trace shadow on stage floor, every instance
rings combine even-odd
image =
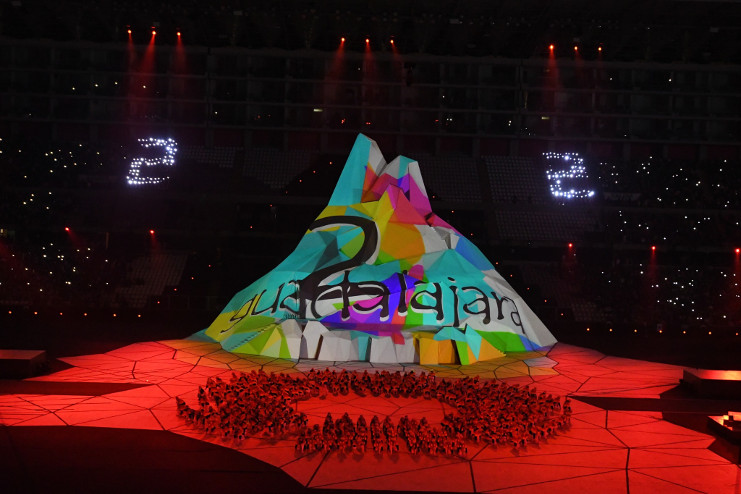
[[[86,493],[97,492],[109,494],[124,493],[179,493],[248,492],[254,494],[332,493],[337,494],[354,491],[307,489],[278,468],[234,450],[165,431],[72,427],[0,427],[0,490],[7,494]]]

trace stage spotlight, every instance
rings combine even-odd
[[[64,229],[66,232],[70,232],[70,228],[69,227],[65,227]]]
[[[341,37],[341,43],[345,43],[346,39],[345,37]]]
[[[554,44],[550,44],[549,46],[549,50],[552,52],[555,48]]]
[[[128,28],[127,32],[130,36],[132,34],[132,30],[130,28],[129,30]]]
[[[392,38],[390,41],[391,46],[392,45],[394,45],[394,41]]]
[[[156,36],[156,30],[153,29],[152,32],[152,36]]]
[[[574,51],[577,52],[578,52],[578,46],[575,45],[574,47]]]
[[[597,50],[599,51],[597,52],[602,52],[603,49],[602,46],[598,46]]]
[[[656,250],[656,246],[651,246],[652,253],[653,252],[657,251]]]
[[[366,38],[365,41],[366,44],[369,44],[370,41],[369,38]]]
[[[741,248],[736,248],[735,250],[735,254],[741,254]]]
[[[570,250],[573,246],[573,243],[568,243],[568,247]]]
[[[179,30],[176,34],[179,39],[181,37],[181,33]]]
[[[155,234],[155,230],[151,229],[149,231],[150,235],[154,235]]]

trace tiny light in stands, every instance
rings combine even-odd
[[[70,232],[70,228],[68,227],[66,227],[64,228],[66,232]]]
[[[570,249],[573,247],[573,243],[569,243],[568,246]]]
[[[736,248],[735,251],[736,254],[741,254],[741,248]]]
[[[150,235],[154,235],[155,233],[156,232],[152,229],[149,231]]]
[[[657,250],[656,249],[656,246],[652,246],[651,249],[653,251]]]

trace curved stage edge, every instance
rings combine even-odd
[[[0,470],[2,485],[25,492],[45,491],[75,492],[95,491],[104,486],[108,492],[131,490],[132,486],[177,492],[205,492],[250,486],[252,492],[342,492],[346,491],[427,492],[596,492],[736,492],[741,482],[740,467],[709,450],[715,438],[663,420],[661,409],[641,410],[603,405],[616,400],[650,402],[678,386],[685,367],[608,356],[589,349],[558,343],[548,351],[523,353],[467,366],[429,366],[356,362],[295,361],[227,353],[218,344],[187,340],[135,343],[106,353],[62,358],[69,368],[47,375],[25,380],[0,394],[0,418],[4,464]],[[438,378],[456,378],[472,375],[526,385],[555,395],[572,397],[572,427],[543,443],[518,450],[469,443],[466,457],[412,455],[403,451],[392,455],[344,455],[337,452],[305,454],[296,453],[293,439],[272,441],[257,436],[238,443],[204,433],[186,424],[176,413],[175,396],[195,403],[198,388],[211,376],[230,377],[232,370],[295,373],[325,367],[343,370],[433,371]],[[299,403],[299,407],[317,424],[328,413],[425,416],[433,423],[450,409],[436,400],[366,397],[352,394]]]

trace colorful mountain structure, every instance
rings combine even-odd
[[[359,134],[328,205],[311,225],[294,251],[277,267],[235,295],[214,322],[199,335],[218,342],[230,352],[289,358],[304,358],[335,361],[366,360],[373,362],[418,362],[422,364],[470,363],[500,357],[506,352],[529,351],[554,344],[556,339],[475,245],[432,211],[418,163],[401,155],[387,164],[374,140]]]

